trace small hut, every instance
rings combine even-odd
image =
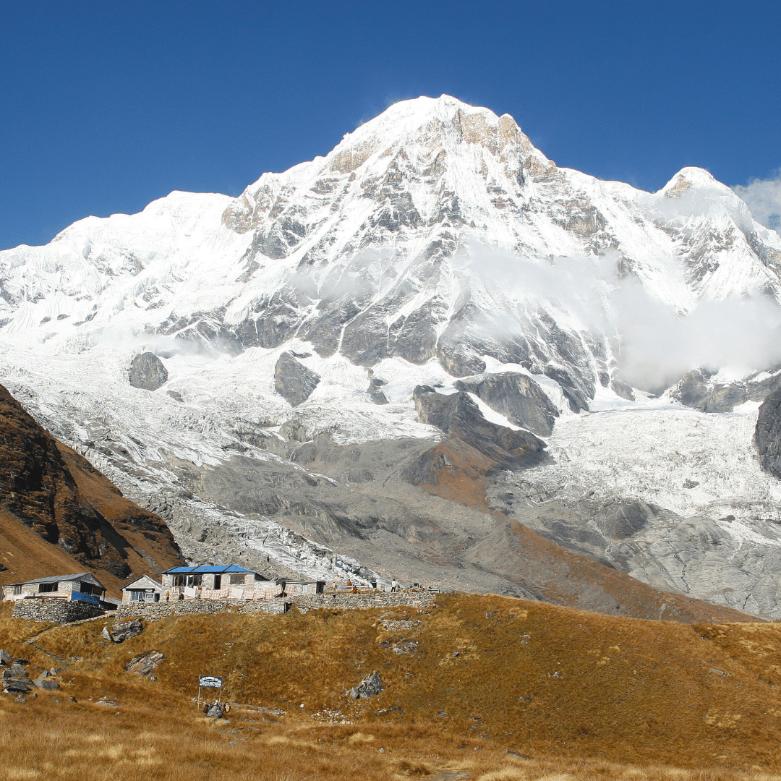
[[[145,574],[140,578],[125,586],[122,592],[122,600],[123,604],[137,603],[142,602],[147,603],[160,601],[162,590],[162,585]]]

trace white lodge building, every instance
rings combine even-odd
[[[209,599],[222,600],[271,599],[280,594],[280,585],[256,572],[235,564],[222,565],[178,566],[163,572],[160,601],[173,601],[185,599]]]
[[[9,584],[2,587],[2,593],[3,599],[11,601],[33,598],[55,598],[70,601],[79,601],[97,605],[103,605],[105,598],[105,587],[90,573],[84,572],[75,574],[46,577],[19,583]]]

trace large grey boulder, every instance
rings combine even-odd
[[[145,352],[137,355],[132,359],[128,374],[130,385],[137,388],[153,391],[161,387],[168,379],[168,372],[161,360],[153,352]]]
[[[17,694],[25,694],[29,692],[34,688],[34,684],[30,679],[26,666],[21,661],[17,661],[4,669],[2,675],[2,688],[4,693]]]
[[[113,643],[121,643],[131,638],[139,635],[143,632],[144,626],[141,620],[136,619],[134,620],[115,622],[110,628],[107,624],[102,631],[103,637]]]
[[[528,376],[517,372],[503,372],[463,378],[455,383],[457,388],[474,394],[494,410],[505,416],[510,422],[542,436],[551,435],[558,410],[535,380]]]
[[[770,394],[760,406],[755,431],[755,443],[759,453],[760,464],[762,469],[772,474],[776,477],[781,478],[781,387]]]
[[[320,382],[320,376],[306,367],[290,352],[285,352],[280,355],[275,367],[275,390],[293,406],[297,406],[307,400]]]
[[[374,671],[362,680],[359,684],[348,691],[348,695],[354,699],[363,699],[375,696],[379,694],[385,689],[381,678],[378,672]]]

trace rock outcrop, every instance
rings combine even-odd
[[[158,356],[149,351],[136,355],[132,360],[128,372],[129,383],[134,387],[154,392],[168,381],[168,371]]]
[[[495,411],[505,416],[511,423],[527,429],[540,436],[551,435],[558,410],[535,380],[526,375],[514,372],[502,372],[464,378],[456,382],[456,387],[463,391],[473,393]]]
[[[769,395],[760,407],[755,432],[755,443],[758,451],[761,466],[766,471],[781,479],[781,388]]]
[[[320,382],[320,376],[315,372],[309,369],[295,357],[290,351],[281,354],[276,363],[274,377],[276,391],[293,406],[297,406],[307,400]]]
[[[155,672],[165,658],[164,654],[158,651],[153,650],[134,657],[125,664],[125,671],[133,673],[152,680],[156,679]]]
[[[473,400],[463,391],[450,394],[439,393],[429,386],[416,386],[413,396],[418,416],[422,422],[435,426],[453,438],[463,441],[494,461],[497,467],[512,468],[529,463],[541,454],[545,447],[545,443],[529,431],[509,429],[486,420]]]
[[[144,626],[142,621],[137,619],[126,621],[116,621],[112,626],[106,625],[101,633],[103,637],[113,643],[120,643],[137,636],[143,632]]]
[[[116,578],[126,578],[132,573],[142,574],[149,570],[148,557],[153,554],[159,565],[178,563],[180,553],[166,524],[157,516],[130,502],[83,458],[56,440],[34,420],[4,387],[0,387],[0,524],[21,524],[35,532],[43,542],[56,546],[81,565]],[[27,543],[23,556],[8,555],[9,538],[21,536],[6,526],[6,540],[0,556],[9,569],[2,574],[5,582],[16,575],[36,577],[35,554]],[[43,545],[40,552],[41,567],[63,566],[53,561]]]

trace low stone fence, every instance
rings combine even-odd
[[[425,591],[413,591],[383,592],[372,592],[320,594],[297,595],[288,598],[291,603],[303,611],[315,609],[336,609],[340,610],[400,607],[410,607],[418,609],[425,609],[430,607],[435,603],[436,593]]]
[[[324,594],[304,594],[269,600],[203,600],[193,599],[151,603],[139,602],[120,605],[116,612],[117,618],[140,617],[152,621],[176,615],[212,614],[229,611],[245,614],[259,613],[284,614],[292,605],[304,612],[316,609],[333,609],[337,610],[406,607],[425,609],[432,606],[436,597],[436,593],[421,591],[403,591],[399,592],[372,592]]]
[[[56,598],[32,598],[17,600],[14,604],[12,615],[15,618],[41,622],[64,624],[96,617],[102,615],[105,611],[98,606],[83,602],[74,602]]]
[[[166,602],[144,603],[144,602],[121,604],[116,612],[117,618],[125,618],[133,616],[142,617],[149,621],[155,621],[166,617],[178,615],[210,614],[229,611],[233,611],[245,614],[260,613],[280,614],[286,612],[289,607],[289,603],[282,599],[270,600],[205,600],[191,599]]]

